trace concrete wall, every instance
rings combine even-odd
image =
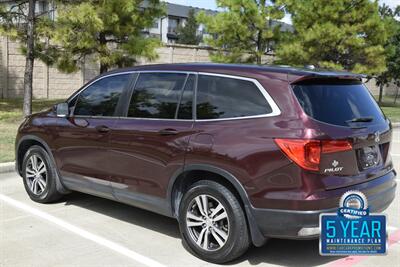
[[[39,60],[35,60],[33,88],[33,98],[66,98],[87,82],[99,74],[99,68],[97,63],[87,59],[80,70],[76,73],[68,74],[62,73],[55,68],[47,66]],[[10,40],[5,37],[0,37],[0,48],[1,52],[0,61],[0,98],[15,98],[23,96],[23,80],[25,64],[25,58],[21,53],[19,44]],[[141,64],[173,63],[196,62],[210,62],[209,53],[210,49],[203,47],[171,44],[158,48],[159,58],[153,61],[147,61],[143,59],[137,63]],[[262,60],[265,62],[272,62],[272,57],[267,56]]]
[[[33,98],[48,98],[52,99],[61,98],[66,98],[87,82],[99,74],[99,68],[97,63],[92,60],[87,59],[80,70],[76,73],[68,74],[62,73],[55,68],[47,66],[39,60],[35,60],[33,88]],[[0,98],[15,98],[23,96],[23,80],[25,64],[25,58],[21,53],[19,44],[10,40],[5,37],[0,37]],[[184,45],[167,44],[157,49],[159,55],[158,59],[152,61],[140,60],[137,64],[177,63],[192,62],[211,62],[209,55],[210,49],[204,47]],[[379,90],[374,81],[372,79],[367,85],[374,95],[378,94]],[[384,89],[387,94],[394,94],[396,91],[395,85]],[[263,63],[272,63],[273,59],[272,55],[263,57]]]
[[[375,79],[372,79],[367,82],[366,81],[366,85],[373,95],[379,95],[379,86],[376,85],[376,83]],[[397,91],[397,87],[393,84],[388,85],[390,86],[385,86],[384,89],[384,95],[388,95],[393,96],[395,95]]]
[[[39,60],[35,60],[33,79],[33,98],[66,98],[73,92],[83,85],[84,81],[88,80],[96,75],[98,71],[94,69],[98,68],[90,64],[86,64],[85,68],[78,72],[70,74],[61,73],[55,68],[46,66],[44,63]],[[15,98],[23,96],[23,82],[25,66],[25,57],[21,53],[19,44],[15,42],[11,41],[4,37],[0,37],[1,54],[0,59],[0,94],[1,98]]]

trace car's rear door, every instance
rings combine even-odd
[[[56,149],[55,154],[59,169],[64,182],[69,188],[81,191],[86,191],[98,195],[112,198],[112,191],[109,182],[110,175],[109,168],[110,156],[108,152],[109,147],[108,142],[110,135],[110,131],[115,123],[116,119],[119,115],[120,100],[124,98],[130,85],[133,76],[132,72],[123,74],[116,74],[103,77],[90,84],[76,96],[76,101],[72,108],[73,114],[67,118],[60,119],[57,132],[55,138]]]
[[[298,83],[293,86],[294,93],[304,112],[312,119],[311,123],[315,125],[320,139],[335,140],[347,140],[352,147],[337,150],[322,146],[326,153],[322,153],[320,161],[320,174],[324,175],[323,181],[326,189],[335,189],[365,182],[381,176],[393,168],[389,151],[392,132],[389,124],[384,115],[364,84],[360,81],[356,80],[330,79],[312,79]]]
[[[113,127],[110,137],[110,149],[111,179],[115,197],[121,201],[161,213],[165,213],[167,206],[165,199],[167,187],[169,180],[184,164],[185,151],[192,133],[193,121],[192,117],[193,109],[193,92],[196,76],[185,72],[144,72],[139,74],[131,97],[127,102],[126,117],[119,119]]]

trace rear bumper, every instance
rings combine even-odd
[[[310,239],[318,237],[319,217],[320,213],[336,213],[338,208],[331,208],[325,209],[322,207],[318,210],[305,211],[270,209],[260,209],[252,207],[250,208],[254,219],[261,233],[266,237],[270,237],[290,239]],[[347,191],[352,190],[357,190],[361,191],[367,196],[369,208],[371,212],[380,212],[386,209],[392,202],[395,197],[396,185],[395,179],[396,175],[394,170],[385,175],[366,183],[350,187],[330,191],[329,195],[337,200],[338,206],[341,195]],[[299,234],[299,231],[305,227],[306,229]]]

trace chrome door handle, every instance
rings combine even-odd
[[[169,129],[163,129],[158,132],[160,135],[175,135],[179,133],[174,129],[171,129],[167,128]]]
[[[110,128],[104,125],[98,125],[100,126],[96,126],[95,128],[98,132],[102,133],[106,133],[110,131]]]

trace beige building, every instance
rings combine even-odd
[[[88,59],[78,72],[70,74],[62,73],[53,67],[49,67],[37,59],[35,62],[33,78],[33,98],[49,98],[53,99],[60,98],[66,98],[79,88],[84,84],[99,74],[99,66]],[[23,81],[25,65],[25,57],[21,53],[19,44],[4,37],[0,37],[0,47],[1,51],[0,60],[0,98],[15,98],[23,96]],[[210,62],[209,52],[210,48],[204,47],[183,45],[171,44],[165,44],[164,46],[157,49],[158,55],[158,59],[150,62],[143,60],[138,64],[176,63],[193,62]],[[265,56],[262,62],[267,63],[272,62],[272,56]]]
[[[99,68],[97,64],[87,59],[85,63],[78,72],[70,74],[62,73],[53,67],[49,67],[37,59],[35,63],[33,79],[33,98],[40,98],[61,99],[66,98],[87,82],[99,74]],[[19,44],[4,37],[0,37],[0,98],[17,98],[23,96],[23,81],[25,65],[25,57],[22,55]],[[170,44],[164,44],[164,46],[157,49],[159,56],[157,60],[151,62],[142,60],[139,64],[175,63],[194,62],[210,62],[209,52],[210,48],[204,47]],[[376,85],[374,80],[370,80],[367,85],[372,93],[377,96],[379,89]],[[392,95],[397,91],[394,85],[385,89],[385,93]],[[273,57],[271,56],[265,56],[262,63],[272,63]]]

